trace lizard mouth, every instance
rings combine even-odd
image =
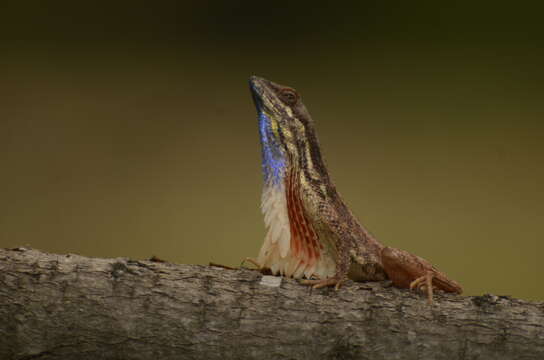
[[[264,92],[263,85],[263,79],[256,76],[251,76],[249,80],[249,85],[253,100],[254,103],[257,110],[257,112],[261,112],[263,109],[263,102],[262,97]]]
[[[275,84],[266,79],[256,76],[251,76],[249,80],[249,85],[252,96],[256,109],[258,113],[271,113],[270,105],[271,99],[275,97],[273,89]]]

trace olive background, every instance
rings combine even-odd
[[[540,8],[529,3],[465,2],[332,2],[328,3],[231,1],[217,2],[48,2],[3,2],[0,17],[0,247],[28,246],[51,252],[101,257],[161,258],[178,263],[239,265],[243,258],[257,255],[265,233],[259,205],[262,184],[257,120],[247,84],[250,75],[258,75],[298,89],[315,122],[325,158],[338,189],[357,216],[380,241],[423,256],[463,285],[467,295],[490,293],[543,301],[544,293],[542,277],[544,193],[543,147],[544,37]]]

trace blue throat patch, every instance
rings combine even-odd
[[[280,144],[276,139],[271,126],[270,118],[263,112],[259,112],[259,125],[260,137],[262,148],[262,165],[264,180],[265,184],[271,184],[278,185],[282,183],[286,165],[285,157]]]

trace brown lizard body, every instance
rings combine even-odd
[[[256,262],[261,268],[270,268],[273,273],[298,278],[307,278],[302,282],[315,287],[334,286],[337,290],[348,277],[360,281],[377,281],[389,279],[398,287],[423,288],[432,296],[432,286],[447,291],[461,293],[460,286],[448,278],[423,259],[404,251],[383,246],[361,225],[343,201],[331,179],[323,160],[313,121],[295,89],[254,76],[250,80],[250,87],[258,114],[263,163],[264,185],[261,205],[268,231]]]

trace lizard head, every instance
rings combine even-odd
[[[291,164],[302,161],[309,155],[307,147],[312,140],[316,141],[312,120],[297,91],[290,87],[284,86],[253,75],[249,80],[250,88],[257,111],[259,123],[260,138],[262,147],[263,171],[265,182],[278,183],[283,177],[286,168]]]

